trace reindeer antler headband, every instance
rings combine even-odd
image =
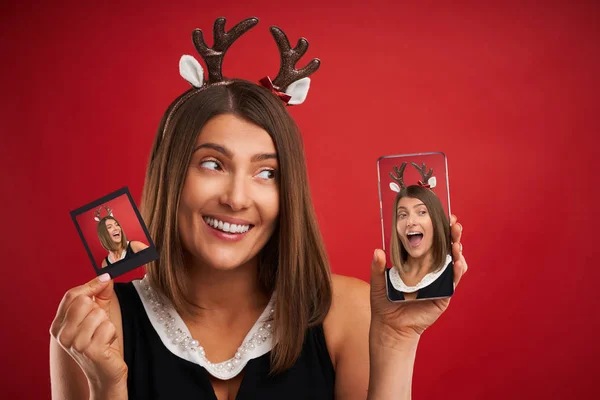
[[[227,84],[232,81],[222,75],[222,64],[225,53],[234,42],[258,23],[258,19],[253,17],[244,20],[235,25],[229,32],[225,32],[226,19],[221,17],[215,20],[213,29],[214,43],[211,49],[206,45],[201,29],[195,29],[192,34],[193,42],[198,52],[207,65],[208,73],[208,79],[204,80],[204,71],[198,61],[190,55],[182,55],[179,65],[180,75],[193,86],[195,90],[191,90],[180,97],[167,116],[163,129],[163,133],[166,131],[172,117],[178,108],[186,101],[200,91],[210,86]],[[320,60],[315,58],[302,69],[298,70],[294,66],[305,53],[308,47],[308,41],[304,38],[299,39],[296,47],[292,48],[286,36],[280,28],[272,26],[270,30],[278,46],[280,53],[280,69],[276,77],[273,81],[267,76],[259,80],[260,85],[264,86],[280,98],[287,105],[295,105],[303,103],[306,98],[310,84],[308,76],[314,73],[320,66]]]
[[[436,186],[436,179],[433,175],[433,169],[429,169],[428,173],[424,163],[420,166],[412,161],[411,164],[418,170],[421,175],[422,179],[418,181],[418,185],[424,187],[431,189]],[[394,166],[394,171],[396,175],[392,172],[390,172],[390,176],[396,182],[391,182],[389,185],[391,190],[395,192],[400,192],[400,190],[406,188],[403,177],[407,162],[403,162],[400,167]]]
[[[107,214],[106,216],[113,216],[112,209],[108,206],[104,206],[104,207],[100,207],[94,211],[94,219],[98,222],[100,222],[101,218],[100,215],[102,208],[103,208],[106,210]]]
[[[225,83],[229,80],[222,75],[222,63],[226,52],[235,41],[258,23],[258,18],[249,18],[238,23],[229,32],[225,32],[226,18],[219,18],[215,21],[213,31],[214,43],[212,48],[208,47],[204,40],[203,32],[199,29],[195,29],[192,34],[193,42],[199,54],[205,62],[208,70],[208,79],[204,81],[204,71],[198,61],[190,55],[183,55],[180,60],[180,75],[194,87],[200,89],[213,84]],[[320,60],[315,58],[304,67],[296,70],[296,64],[308,49],[308,41],[304,38],[299,39],[296,47],[292,48],[286,35],[280,28],[273,26],[269,29],[277,44],[280,54],[280,69],[275,79],[271,81],[269,75],[258,81],[289,105],[295,105],[303,103],[306,98],[310,84],[310,77],[320,66]]]

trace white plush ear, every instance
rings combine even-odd
[[[305,101],[310,85],[310,78],[306,77],[291,83],[286,90],[285,93],[292,97],[287,104],[293,105],[301,104]]]
[[[389,185],[390,189],[395,192],[400,192],[400,188],[398,184],[394,182],[391,182]]]
[[[98,222],[101,220],[97,217],[93,218]]]
[[[202,67],[198,61],[193,57],[189,55],[183,55],[180,60],[179,67],[180,75],[193,86],[198,88],[203,85],[204,77],[204,72]]]
[[[428,181],[427,183],[430,185],[430,188],[434,188],[436,185],[436,177],[431,177]]]

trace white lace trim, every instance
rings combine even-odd
[[[242,344],[231,359],[218,363],[213,363],[208,360],[204,350],[198,341],[194,340],[184,322],[167,299],[149,286],[147,278],[132,281],[138,293],[151,323],[166,348],[174,355],[203,367],[213,376],[222,380],[228,380],[239,374],[250,360],[257,358],[269,352],[273,348],[272,322],[267,321],[274,312],[274,295],[265,309],[244,339]]]
[[[447,255],[446,260],[444,267],[436,272],[425,275],[417,285],[413,286],[409,286],[404,283],[401,278],[397,267],[391,268],[389,274],[392,285],[395,289],[401,292],[406,293],[413,293],[423,288],[428,286],[436,280],[446,269],[452,260],[451,255]]]

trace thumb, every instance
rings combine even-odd
[[[378,295],[382,293],[385,295],[386,290],[385,265],[385,252],[377,248],[374,253],[373,259],[371,267],[371,279],[370,277],[371,293],[373,295]]]
[[[93,296],[96,303],[108,313],[109,309],[110,302],[114,296],[114,282],[108,273],[105,273],[92,280],[86,285],[87,289],[88,295]]]

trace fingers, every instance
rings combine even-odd
[[[80,296],[73,301],[68,309],[62,322],[55,330],[53,334],[61,346],[62,346],[67,350],[69,350],[80,330],[80,326],[88,316],[95,308],[99,308],[94,302],[93,300],[85,296]]]
[[[385,284],[386,286],[385,277],[385,253],[381,249],[376,249],[374,253],[373,259],[371,267],[371,276],[370,280],[371,288],[371,293],[375,293],[382,290],[385,292]]]
[[[462,254],[463,245],[459,242],[456,242],[452,243],[452,259],[455,260],[459,260]]]
[[[115,295],[114,290],[114,280],[109,280],[105,286],[101,288],[101,290],[96,293],[94,297],[96,303],[108,313],[109,313],[110,309],[110,303],[112,299]]]
[[[463,230],[463,228],[461,224],[457,222],[456,223],[456,218],[457,217],[453,216],[455,222],[451,224],[451,232],[452,242],[460,242]]]
[[[104,310],[97,306],[85,317],[85,318],[80,325],[78,330],[72,342],[71,347],[72,349],[81,354],[87,354],[88,350],[92,342],[92,338],[100,325],[106,321],[111,324],[107,314]]]
[[[464,257],[462,253],[462,249],[463,247],[461,243],[454,243],[452,246],[453,257],[453,261],[454,267],[453,266],[454,278],[454,283],[455,289],[463,275],[467,272],[468,268],[467,264]]]
[[[94,333],[92,337],[92,344],[100,344],[104,346],[110,346],[117,338],[117,332],[115,326],[110,320],[106,319],[98,326]]]
[[[462,277],[467,271],[468,267],[463,255],[462,256],[463,246],[461,242],[463,228],[461,224],[457,222],[457,218],[455,215],[451,215],[450,221],[451,225],[452,249],[452,255],[454,266],[454,286],[456,287]]]
[[[75,300],[82,296],[91,299],[97,295],[106,296],[106,290],[109,286],[111,291],[113,291],[112,287],[113,285],[109,274],[103,274],[93,279],[84,285],[78,286],[67,291],[60,304],[59,305],[55,318],[51,326],[50,332],[55,338],[65,317],[67,311]]]

